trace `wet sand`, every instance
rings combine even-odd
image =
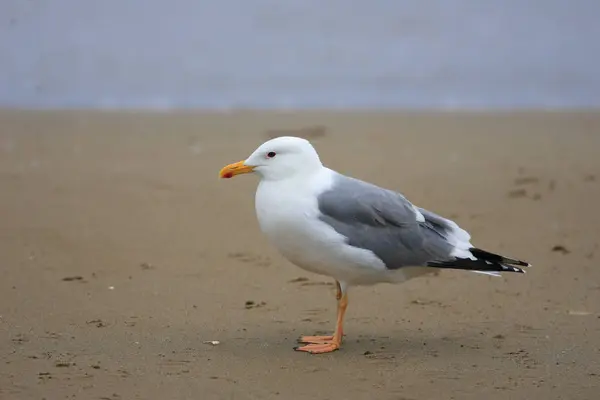
[[[344,113],[322,112],[155,113],[43,112],[1,111],[0,116],[0,399],[9,399],[431,399],[595,399],[600,390],[600,113]],[[302,271],[280,257],[258,230],[252,202],[257,179],[248,175],[220,181],[216,176],[223,165],[243,158],[265,139],[282,132],[310,136],[328,167],[402,192],[415,203],[452,218],[472,233],[475,245],[530,261],[534,266],[525,274],[508,274],[499,279],[452,270],[397,286],[383,285],[351,290],[343,349],[319,357],[292,351],[298,335],[331,331],[335,320],[334,288],[328,279]]]

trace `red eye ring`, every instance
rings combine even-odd
[[[271,151],[272,152],[268,152],[267,155],[268,158],[272,158],[276,156],[276,153]]]

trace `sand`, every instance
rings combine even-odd
[[[149,113],[51,112],[1,111],[0,118],[0,399],[497,399],[597,399],[600,388],[600,112],[529,112],[504,114],[323,112]],[[335,320],[334,288],[329,279],[308,273],[284,261],[259,232],[252,205],[257,178],[245,176],[219,181],[217,172],[225,164],[242,159],[269,136],[280,132],[310,136],[326,164],[340,171],[401,191],[415,203],[454,219],[471,232],[478,246],[528,260],[535,265],[527,274],[509,274],[497,279],[453,270],[396,286],[382,285],[351,290],[343,349],[318,357],[292,351],[298,335],[331,331]]]

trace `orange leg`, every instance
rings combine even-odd
[[[348,303],[348,297],[344,290],[342,290],[340,283],[336,281],[337,290],[336,297],[338,301],[336,326],[334,334],[330,336],[304,336],[298,341],[301,343],[305,343],[305,346],[293,348],[295,349],[293,350],[307,352],[312,354],[316,354],[332,352],[339,349],[341,345],[343,336],[343,322],[345,313]]]

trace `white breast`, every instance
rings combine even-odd
[[[372,252],[347,245],[344,237],[324,222],[320,221],[316,195],[332,185],[332,172],[325,168],[320,174],[299,180],[261,181],[257,189],[255,204],[259,225],[272,244],[292,263],[311,272],[333,277],[341,281],[352,282],[380,281],[389,279],[381,275],[387,275],[385,266]]]

